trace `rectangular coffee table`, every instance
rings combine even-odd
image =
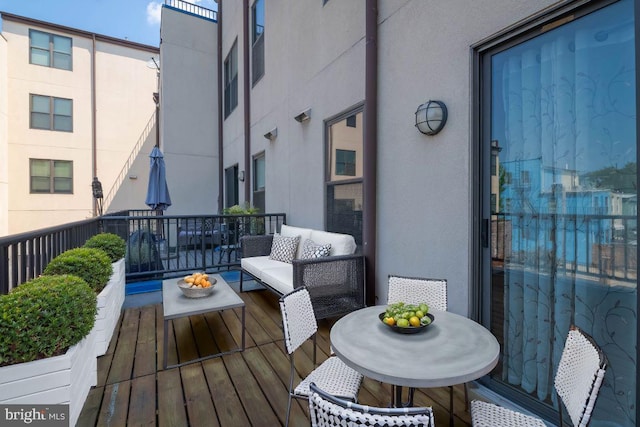
[[[244,351],[245,347],[245,303],[227,283],[220,275],[214,274],[209,277],[216,280],[212,294],[206,297],[198,298],[187,298],[177,286],[177,278],[164,280],[162,286],[163,302],[164,324],[163,361],[163,368],[165,369],[177,367],[219,356],[239,351]],[[242,307],[242,332],[241,347],[228,351],[206,356],[181,363],[173,365],[167,365],[168,332],[169,328],[168,322],[173,319],[210,312],[215,312]]]

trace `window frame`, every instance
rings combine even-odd
[[[37,130],[45,130],[61,132],[68,132],[73,133],[73,99],[50,96],[30,93],[29,96],[29,128]],[[48,112],[47,113],[49,117],[49,127],[44,127],[36,126],[34,123],[34,114],[46,114],[43,112],[34,111],[34,97],[44,98],[48,98],[49,102]],[[55,113],[55,104],[56,100],[61,101],[68,101],[70,104],[70,115],[58,114]],[[70,129],[56,129],[56,116],[61,117],[68,117],[70,121]]]
[[[264,212],[266,201],[266,154],[264,150],[262,152],[255,154],[252,159],[252,167],[253,171],[252,176],[252,194],[253,206],[260,209],[260,212]],[[261,160],[263,164],[262,168],[263,176],[262,178],[263,184],[260,188],[258,182],[258,164]]]
[[[491,96],[486,84],[486,79],[491,79],[491,55],[511,48],[556,27],[580,18],[588,14],[611,5],[620,0],[605,0],[601,2],[569,3],[563,2],[541,11],[471,46],[472,72],[472,82],[471,105],[475,106],[472,112],[472,167],[471,171],[472,181],[476,183],[472,190],[472,211],[476,213],[472,228],[472,239],[470,297],[470,310],[469,317],[490,328],[491,322],[491,288],[491,266],[490,225],[491,186],[489,182],[491,175],[491,120]],[[557,414],[546,407],[521,395],[508,386],[497,383],[486,375],[478,381],[493,391],[502,394],[508,395],[509,399],[549,419],[557,419]],[[507,197],[504,201],[504,211],[511,212],[513,201]],[[636,34],[640,25],[640,9],[635,8]],[[510,183],[520,178],[506,172],[504,181]],[[636,85],[636,99],[640,99],[640,85]],[[640,58],[640,50],[636,46],[636,64]],[[636,81],[640,83],[638,67],[636,68]],[[640,370],[636,370],[637,380],[640,380]],[[640,360],[640,352],[636,351],[636,360]],[[636,161],[640,164],[640,149]],[[638,306],[640,306],[640,294],[638,294]],[[640,140],[640,131],[636,137]]]
[[[265,48],[264,44],[265,14],[265,0],[255,0],[251,8],[251,17],[252,21],[251,30],[251,51],[252,85],[255,86],[265,74]],[[259,25],[257,18],[257,11],[260,2],[263,14],[263,24]],[[261,27],[261,31],[258,31],[258,27]]]
[[[236,38],[224,62],[224,118],[226,119],[236,108],[238,104],[238,63],[237,42]],[[235,69],[235,73],[231,76],[230,75]]]
[[[67,160],[45,159],[35,158],[29,158],[29,186],[30,194],[74,194],[73,182],[74,178],[73,169],[73,160]],[[34,188],[34,178],[47,178],[44,176],[34,176],[34,162],[49,162],[49,174],[48,178],[49,182],[49,187],[48,191],[41,191]],[[64,176],[57,177],[55,173],[56,169],[56,163],[65,163],[70,165],[70,176]],[[70,188],[68,191],[56,190],[56,179],[68,179],[70,182]]]
[[[29,63],[33,65],[41,66],[69,71],[73,71],[73,38],[66,36],[29,28]],[[34,46],[32,40],[32,34],[39,34],[47,36],[49,37],[48,48],[46,51],[43,47]],[[42,52],[46,52],[48,59],[48,65],[40,64],[33,61],[32,54],[35,50]],[[69,41],[69,53],[55,49],[55,38],[65,39]],[[67,55],[69,58],[69,68],[57,66],[55,65],[55,55]]]
[[[324,205],[323,209],[325,230],[329,231],[346,232],[343,230],[337,230],[332,227],[333,221],[331,217],[336,215],[336,211],[329,212],[330,207],[329,196],[335,194],[335,190],[340,187],[347,188],[354,185],[361,187],[361,192],[364,192],[364,175],[358,176],[357,169],[357,165],[355,175],[339,179],[332,179],[332,169],[337,159],[336,153],[337,149],[333,146],[332,135],[332,126],[341,122],[345,121],[345,127],[349,127],[346,122],[352,116],[356,116],[361,113],[364,118],[364,103],[359,103],[340,113],[324,121],[324,142],[325,146],[324,173]],[[355,227],[348,232],[354,236],[359,247],[362,243],[362,223],[360,223],[360,228]],[[362,128],[362,149],[364,155],[364,128]],[[357,220],[357,215],[354,215],[354,225]],[[342,178],[346,175],[335,175]]]

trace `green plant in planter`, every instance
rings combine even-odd
[[[125,256],[126,248],[126,241],[117,235],[112,233],[101,233],[92,237],[85,242],[84,247],[91,248],[101,249],[107,253],[111,260],[111,262],[116,262]]]
[[[107,284],[112,274],[113,270],[110,258],[103,250],[94,248],[74,248],[66,251],[52,259],[45,269],[42,275],[48,275],[71,274],[81,278],[98,294]]]
[[[246,215],[255,214],[259,212],[259,208],[253,207],[248,203],[245,203],[243,206],[239,205],[234,205],[230,207],[223,209],[223,214],[232,215]]]
[[[264,234],[264,218],[244,218],[244,224],[242,224],[242,228],[245,230],[243,234],[245,235],[248,230],[252,235],[260,234]],[[248,202],[243,205],[236,205],[223,209],[223,214],[228,215],[251,215],[259,213],[259,208],[251,206]]]
[[[96,294],[85,281],[78,277],[70,275],[50,275],[37,278],[25,283],[14,289],[9,294],[0,296],[0,367],[64,354],[72,346],[78,343],[89,334],[94,325],[96,313]]]

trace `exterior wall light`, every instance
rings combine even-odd
[[[264,137],[269,140],[272,141],[274,141],[277,136],[278,132],[277,128],[278,127],[274,128],[268,132],[264,134]]]
[[[299,113],[298,115],[294,116],[294,119],[299,122],[301,122],[301,123],[309,120],[310,119],[311,109],[309,108]]]
[[[415,125],[421,133],[428,135],[435,135],[443,129],[447,120],[447,110],[446,106],[442,101],[430,100],[419,106],[415,114]]]

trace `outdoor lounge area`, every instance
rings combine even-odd
[[[287,384],[289,376],[289,362],[284,346],[277,295],[267,290],[249,290],[239,294],[247,306],[245,351],[169,369],[162,369],[163,321],[162,304],[152,302],[147,305],[125,308],[106,354],[98,359],[98,384],[90,392],[79,418],[78,426],[135,425],[183,426],[269,426],[284,425],[287,403]],[[170,321],[168,360],[173,364],[237,347],[241,341],[240,308]],[[418,389],[414,404],[433,407],[437,425],[446,425],[449,418],[449,388]],[[391,398],[391,386],[365,378],[359,394],[360,403],[376,406],[389,406]],[[455,426],[470,426],[470,416],[464,402],[464,391],[462,385],[454,390]],[[312,370],[313,341],[307,341],[296,355],[297,374],[302,378]],[[293,399],[290,426],[309,426],[307,401]],[[329,332],[333,321],[319,321],[318,348],[318,363],[325,359],[329,351]],[[222,275],[237,292],[239,272],[232,271]]]

